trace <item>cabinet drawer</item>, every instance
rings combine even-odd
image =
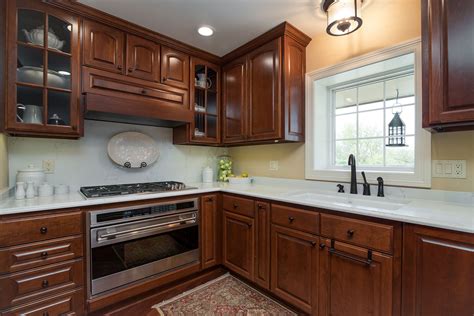
[[[321,214],[321,235],[334,239],[339,240],[373,249],[391,253],[393,252],[393,226],[377,223],[343,217],[324,214]]]
[[[223,200],[223,207],[225,210],[240,214],[246,216],[254,218],[255,214],[254,213],[254,202],[253,200],[237,197],[224,195]]]
[[[40,301],[36,301],[32,304],[15,307],[1,314],[3,316],[28,316],[45,315],[49,316],[58,315],[75,315],[79,316],[84,314],[84,293],[82,289],[74,291],[71,291],[67,293],[48,298]]]
[[[109,73],[99,70],[83,67],[83,92],[135,100],[148,100],[158,102],[162,105],[164,105],[189,109],[189,91],[154,83],[142,80]]]
[[[48,266],[19,273],[7,275],[0,278],[0,287],[3,293],[0,297],[0,310],[9,306],[23,304],[45,296],[70,290],[83,285],[83,262],[81,258],[77,260]]]
[[[317,212],[302,210],[290,207],[272,204],[272,223],[302,231],[314,234],[319,234],[319,213]]]
[[[6,248],[0,249],[0,274],[16,272],[24,270],[78,258],[83,256],[83,240],[82,236],[75,236],[58,239],[56,239]]]
[[[82,234],[82,215],[80,211],[64,214],[45,215],[0,221],[0,247],[3,247],[22,244],[61,237]]]

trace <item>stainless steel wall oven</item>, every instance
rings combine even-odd
[[[101,293],[190,263],[199,261],[199,206],[197,198],[146,205],[103,210],[91,211],[88,217],[88,237],[89,243],[88,252],[88,278],[90,295],[93,296]]]

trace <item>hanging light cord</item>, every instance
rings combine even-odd
[[[399,89],[396,89],[396,100],[395,104],[392,108],[392,114],[398,113],[401,114],[403,110],[402,105],[398,103],[399,97]],[[398,111],[394,111],[395,108],[396,110],[397,104],[400,109],[399,113]]]

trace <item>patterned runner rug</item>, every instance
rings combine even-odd
[[[297,315],[295,313],[253,288],[234,277],[229,274],[220,277],[170,299],[153,306],[160,315],[229,315],[248,316],[281,315]]]

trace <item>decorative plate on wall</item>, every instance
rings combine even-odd
[[[143,168],[148,166],[155,162],[159,155],[158,149],[156,143],[150,136],[137,132],[124,132],[116,135],[111,138],[108,143],[108,154],[112,161],[126,168]]]

